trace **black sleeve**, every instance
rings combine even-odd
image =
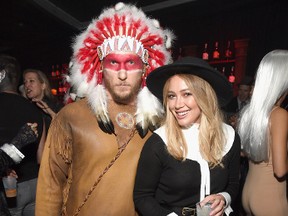
[[[145,216],[165,216],[172,212],[160,206],[159,202],[155,198],[155,193],[157,189],[162,170],[162,165],[161,158],[163,155],[163,146],[165,145],[162,140],[157,134],[153,134],[146,142],[141,153],[136,174],[136,177],[134,191],[134,201],[136,209],[140,215]]]
[[[0,169],[1,177],[4,171],[5,173],[6,169],[8,169],[10,166],[14,165],[14,162],[11,157],[9,157],[4,151],[3,152],[1,148],[0,151]]]
[[[228,185],[226,190],[230,195],[233,203],[235,200],[238,193],[239,187],[239,182],[240,162],[240,150],[241,148],[239,135],[236,133],[235,132],[235,137],[233,145],[230,153],[232,154],[229,157],[230,162],[229,163],[229,180]]]

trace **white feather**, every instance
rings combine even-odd
[[[144,87],[140,92],[138,95],[137,104],[136,118],[136,122],[137,124],[141,124],[142,128],[148,127],[150,123],[154,126],[155,126],[160,122],[155,122],[155,119],[159,119],[163,117],[164,113],[163,107],[158,99],[149,91],[147,87]]]
[[[102,122],[107,123],[109,122],[109,119],[107,107],[107,96],[104,88],[103,85],[98,85],[87,95],[88,101],[97,118],[102,120]]]

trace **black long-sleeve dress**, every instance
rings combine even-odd
[[[134,192],[134,200],[136,208],[140,215],[149,216],[165,216],[173,212],[182,215],[174,209],[180,209],[184,207],[195,207],[195,204],[200,201],[201,172],[199,163],[195,160],[187,159],[183,162],[175,159],[168,153],[166,145],[162,138],[158,134],[154,133],[146,142],[141,153],[136,176]],[[226,192],[231,196],[232,202],[237,195],[239,184],[240,145],[240,138],[230,127],[230,143],[227,147],[223,159],[224,168],[218,166],[210,170],[210,194],[216,194],[220,192]],[[195,135],[191,133],[191,138]],[[193,151],[192,148],[187,151]]]

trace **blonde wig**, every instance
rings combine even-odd
[[[200,151],[203,158],[208,162],[211,167],[214,167],[221,164],[222,152],[224,147],[225,139],[224,132],[222,128],[223,119],[222,114],[219,108],[216,94],[210,84],[204,80],[196,76],[188,74],[178,74],[174,76],[180,77],[186,84],[192,93],[195,100],[199,107],[201,111],[199,130],[199,139]],[[187,144],[181,130],[182,129],[173,115],[170,111],[167,105],[167,100],[171,77],[166,83],[163,90],[163,100],[166,111],[166,115],[163,123],[165,126],[167,136],[167,142],[168,152],[175,158],[179,160],[185,160],[187,155]]]

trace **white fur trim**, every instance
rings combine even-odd
[[[11,144],[7,144],[8,143],[4,144],[4,145],[0,147],[6,154],[12,158],[15,163],[20,163],[25,156],[13,145]]]

